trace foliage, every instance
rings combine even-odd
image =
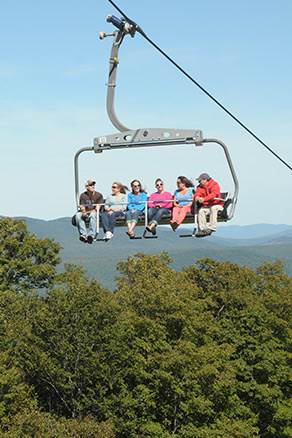
[[[113,425],[109,422],[97,423],[93,418],[85,417],[82,421],[74,419],[67,419],[63,417],[57,417],[48,413],[42,412],[36,409],[32,410],[27,409],[15,415],[8,431],[0,433],[0,437],[11,438],[115,438],[115,435]]]
[[[0,218],[0,290],[10,289],[21,290],[35,288],[45,288],[49,286],[55,273],[55,267],[59,262],[58,252],[61,246],[49,239],[40,240],[34,235],[28,233],[25,223],[21,221],[13,220],[9,218]]]
[[[35,264],[35,276],[26,275],[22,291],[21,280],[16,287],[13,278],[10,284],[7,279],[0,296],[0,431],[7,437],[77,437],[132,438],[136,437],[171,438],[246,438],[251,437],[282,438],[291,436],[291,352],[291,304],[292,280],[284,271],[281,263],[264,264],[255,271],[232,263],[221,263],[208,259],[204,259],[180,272],[170,269],[170,258],[165,254],[149,256],[138,254],[119,264],[121,274],[116,291],[112,294],[95,282],[87,279],[81,268],[67,265],[66,273],[57,275],[52,268],[47,284],[49,293],[43,297],[33,293],[27,293],[27,283],[34,284],[38,269]]]
[[[291,388],[291,354],[289,350],[291,343],[291,331],[292,279],[285,274],[281,263],[267,263],[261,266],[256,272],[230,263],[220,263],[210,260],[202,260],[198,265],[187,269],[187,274],[201,290],[201,299],[210,299],[210,308],[217,319],[219,330],[217,337],[217,342],[227,343],[234,346],[233,360],[239,361],[236,390],[237,395],[244,403],[257,417],[257,422],[261,436],[270,437],[289,436],[285,431],[290,419],[286,416],[286,427],[281,424],[279,412],[288,412],[286,408]]]
[[[30,388],[24,381],[21,371],[12,365],[6,352],[2,352],[0,355],[0,389],[1,387],[0,396],[0,421],[1,427],[5,429],[9,425],[11,418],[21,411],[30,406],[32,408],[35,406],[35,401],[32,396]]]

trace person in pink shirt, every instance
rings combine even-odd
[[[155,182],[155,186],[157,190],[156,192],[151,194],[148,200],[148,219],[149,223],[146,229],[154,235],[156,234],[156,227],[163,216],[170,214],[172,207],[172,199],[173,197],[171,193],[164,191],[164,185],[163,181],[158,177]]]

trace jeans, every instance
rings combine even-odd
[[[161,218],[166,215],[169,215],[170,211],[169,209],[165,208],[149,208],[148,211],[148,220],[149,224],[153,223],[156,225],[159,223]]]
[[[116,220],[116,218],[120,217],[125,218],[125,213],[122,211],[115,211],[110,214],[107,212],[103,212],[101,215],[101,220],[104,232],[105,232],[109,231],[113,233]]]
[[[76,222],[78,230],[80,235],[85,236],[90,236],[95,237],[97,233],[97,225],[96,221],[97,219],[97,215],[96,211],[91,211],[89,215],[85,214],[81,212],[76,213]]]
[[[137,210],[130,210],[126,211],[126,218],[127,222],[135,222],[137,223],[140,216],[143,215],[143,211]]]

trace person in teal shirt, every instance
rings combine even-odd
[[[178,176],[177,181],[177,189],[174,194],[174,205],[173,209],[172,218],[170,222],[171,228],[175,231],[184,220],[187,214],[191,212],[191,208],[193,203],[193,184],[187,177],[183,176]]]
[[[133,180],[131,183],[131,187],[132,191],[128,195],[128,209],[126,213],[126,218],[128,230],[127,233],[130,238],[135,238],[134,230],[138,221],[140,216],[142,215],[145,210],[145,207],[147,203],[147,194],[143,189],[140,180]]]

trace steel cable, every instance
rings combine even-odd
[[[290,165],[282,158],[270,147],[263,141],[250,129],[242,122],[230,111],[222,104],[210,93],[201,85],[185,70],[177,63],[165,52],[155,43],[146,35],[139,25],[138,25],[125,14],[112,0],[108,0],[112,5],[126,20],[126,21],[135,26],[136,31],[140,33],[154,48],[158,51],[170,62],[193,83],[205,94],[214,102],[226,113],[234,120],[246,131],[280,161],[292,172],[292,166]]]

